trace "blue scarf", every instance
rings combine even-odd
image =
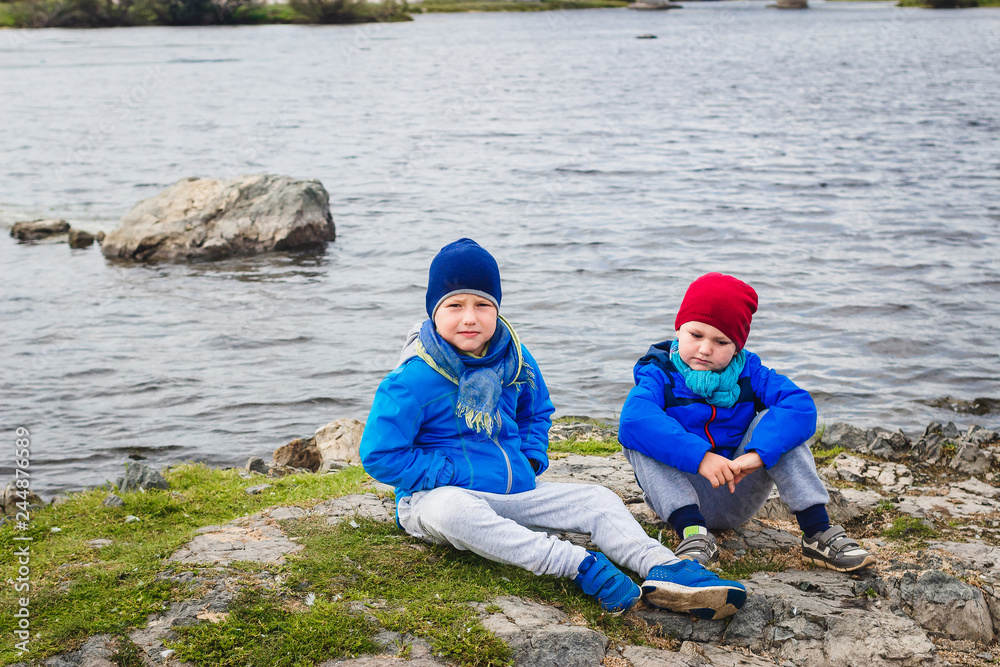
[[[718,407],[731,408],[736,402],[740,394],[740,388],[738,382],[741,373],[745,365],[746,357],[744,350],[740,350],[734,357],[725,369],[721,371],[696,371],[683,362],[678,352],[679,346],[678,340],[673,340],[670,349],[670,360],[674,366],[681,374],[687,387],[695,394],[704,398],[711,404]]]
[[[433,322],[428,319],[423,323],[415,346],[416,354],[435,370],[458,386],[458,399],[456,405],[456,415],[463,419],[469,427],[479,433],[485,433],[491,437],[498,433],[502,422],[499,407],[499,403],[503,387],[525,382],[534,387],[532,367],[524,361],[519,338],[504,317],[498,317],[497,328],[487,347],[486,353],[481,359],[461,354],[436,332]]]

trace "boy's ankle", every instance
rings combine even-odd
[[[675,551],[675,555],[680,559],[694,561],[705,567],[718,560],[719,553],[715,538],[704,526],[695,525],[685,528],[683,538]]]

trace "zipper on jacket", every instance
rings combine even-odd
[[[712,435],[709,430],[709,426],[713,420],[717,417],[717,410],[716,406],[712,405],[712,412],[711,416],[707,422],[705,423],[704,430],[709,441],[711,446],[711,449],[715,449],[716,444]]]
[[[507,487],[505,493],[509,494],[511,490],[513,481],[512,474],[512,469],[510,459],[507,453],[499,443],[495,442],[493,443],[499,448],[505,459],[508,477],[508,482]]]

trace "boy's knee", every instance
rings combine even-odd
[[[440,526],[446,526],[456,522],[467,520],[470,506],[478,502],[484,502],[468,493],[465,489],[451,486],[446,486],[427,491],[425,496],[419,501],[419,515],[422,523]]]
[[[622,499],[613,491],[604,486],[594,485],[588,485],[587,493],[587,497],[591,504],[598,509],[614,505],[623,505]]]

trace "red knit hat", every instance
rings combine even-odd
[[[687,290],[675,320],[675,329],[679,329],[685,322],[696,321],[710,325],[718,329],[735,343],[738,350],[743,348],[749,333],[752,317],[758,307],[758,295],[752,287],[736,278],[716,272],[704,275],[694,281]]]

